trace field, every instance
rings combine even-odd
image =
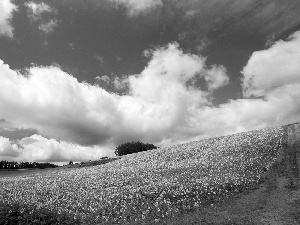
[[[179,215],[188,215],[194,212],[200,212],[208,208],[212,209],[233,199],[243,193],[256,190],[265,179],[272,168],[276,166],[283,150],[286,131],[284,127],[275,127],[270,128],[192,142],[124,156],[120,159],[106,164],[97,166],[62,170],[49,170],[45,173],[35,173],[18,176],[0,176],[0,204],[7,205],[17,204],[20,211],[28,210],[29,213],[41,210],[47,210],[51,212],[66,215],[79,221],[84,224],[111,224],[115,223],[126,224],[150,224],[154,223],[161,224],[166,223]],[[204,221],[200,224],[214,224]]]
[[[57,170],[61,170],[64,168],[54,168],[56,169],[50,168],[46,168],[48,169],[1,169],[0,172],[0,177],[5,177],[20,176],[24,176],[32,175],[38,173],[45,174],[43,173],[48,173],[50,171]]]

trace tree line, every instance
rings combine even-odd
[[[3,161],[4,160],[0,161],[0,169],[15,169],[32,168],[37,168],[41,169],[50,168],[54,168],[58,166],[54,164],[48,163],[31,162],[13,162],[15,161],[10,162],[5,160]]]

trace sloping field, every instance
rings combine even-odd
[[[118,160],[104,165],[60,171],[52,171],[48,173],[14,177],[0,177],[0,204],[8,204],[17,203],[23,207],[33,207],[37,210],[45,208],[49,210],[68,213],[72,216],[80,219],[85,224],[138,223],[156,223],[161,224],[169,218],[176,217],[181,213],[191,213],[230,201],[241,193],[245,193],[257,189],[274,169],[278,168],[281,163],[293,159],[293,154],[282,156],[287,144],[294,141],[288,139],[286,126],[271,128],[193,142],[125,156]],[[291,185],[295,184],[294,175],[289,178]],[[285,170],[297,171],[291,166]],[[208,222],[204,222],[200,224],[214,224]]]

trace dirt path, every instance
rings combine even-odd
[[[275,177],[273,183],[275,187],[265,198],[266,199],[266,203],[264,207],[264,212],[262,212],[260,216],[261,222],[266,225],[275,225],[279,224],[288,225],[300,225],[300,188],[299,184],[300,162],[300,123],[295,123],[297,124],[286,125],[287,134],[287,138],[286,143],[285,152],[283,152],[285,169],[285,173],[283,177]]]
[[[243,192],[229,199],[225,202],[221,204],[205,208],[199,211],[186,215],[182,215],[179,220],[169,220],[166,224],[176,224],[180,225],[189,224],[212,225],[300,225],[300,182],[299,178],[300,168],[300,123],[286,125],[286,134],[284,142],[284,149],[277,163],[265,177],[265,181],[261,183],[258,188],[247,193]]]
[[[286,125],[286,134],[285,147],[282,153],[281,161],[268,176],[265,182],[262,183],[259,188],[251,193],[240,196],[233,204],[230,204],[227,210],[227,214],[232,218],[236,220],[239,225],[244,217],[249,224],[278,225],[300,225],[300,188],[299,184],[300,160],[300,124],[297,124]]]
[[[268,176],[265,182],[262,183],[259,188],[251,193],[239,197],[234,203],[230,205],[226,211],[231,218],[236,218],[237,221],[241,222],[242,218],[246,218],[249,224],[278,225],[300,225],[300,187],[299,183],[300,161],[300,124],[296,124],[286,125],[286,136],[284,152],[283,151],[281,161],[275,169]]]

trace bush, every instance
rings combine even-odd
[[[128,142],[123,144],[122,144],[117,147],[116,146],[115,154],[118,156],[120,156],[134,153],[151,150],[153,149],[157,149],[157,147],[152,144],[145,144],[141,142]]]

